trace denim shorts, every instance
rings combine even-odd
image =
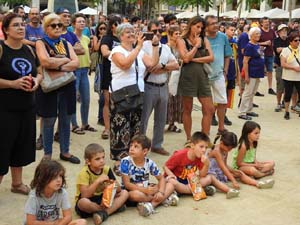
[[[266,69],[267,72],[271,72],[273,71],[273,67],[274,57],[272,56],[265,56],[264,59],[264,61]]]

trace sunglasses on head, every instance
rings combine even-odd
[[[49,25],[47,26],[49,26],[53,29],[58,28],[56,27],[61,28],[63,27],[63,24],[61,23],[54,23]]]

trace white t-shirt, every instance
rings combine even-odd
[[[132,51],[128,51],[121,46],[114,47],[108,59],[111,61],[111,65],[112,81],[111,80],[112,89],[112,91],[110,86],[110,92],[115,91],[127,86],[131,85],[136,84],[136,77],[135,60],[129,69],[125,70],[123,70],[116,65],[112,60],[112,55],[116,53],[120,53],[124,55],[126,58],[131,52]],[[138,63],[138,85],[141,92],[144,92],[144,75],[146,68],[142,60],[143,54],[144,56],[144,51],[142,50],[141,49],[137,57]]]
[[[287,69],[283,68],[282,77],[282,79],[290,81],[300,81],[300,72],[297,72],[293,70],[289,69]],[[290,56],[292,54],[291,50],[287,47],[283,49],[280,55],[280,57],[282,56],[287,59],[290,57],[290,58],[287,63],[291,66],[299,66],[299,65],[296,60],[294,56]],[[300,48],[298,48],[299,56],[300,54]]]
[[[175,56],[172,53],[170,49],[166,44],[161,44],[160,42],[159,47],[159,48],[163,48],[161,49],[161,53],[159,59],[159,63],[167,64],[169,62],[173,60],[176,60]],[[167,82],[168,77],[168,73],[164,73],[162,74],[150,74],[150,75],[147,80],[149,82],[160,84]],[[142,49],[150,56],[152,56],[153,47],[152,46],[152,42],[150,41],[145,41]]]

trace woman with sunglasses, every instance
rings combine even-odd
[[[288,120],[290,119],[289,108],[290,102],[294,87],[297,89],[298,95],[299,97],[300,95],[300,49],[299,47],[300,35],[298,31],[293,31],[295,32],[291,32],[288,36],[289,46],[283,49],[280,55],[280,59],[281,65],[283,69],[282,76],[282,78],[284,82],[284,95],[285,113],[284,117],[287,121]]]
[[[27,185],[23,184],[22,177],[22,168],[27,165],[35,161],[35,137],[36,133],[35,108],[35,103],[34,92],[38,87],[42,79],[41,70],[39,66],[39,62],[31,47],[23,45],[22,41],[25,36],[25,24],[22,18],[16,14],[10,13],[3,18],[2,29],[5,40],[0,43],[1,50],[0,61],[0,66],[1,70],[0,77],[0,125],[1,123],[0,135],[1,139],[0,144],[1,153],[0,162],[0,183],[10,167],[12,179],[11,191],[15,193],[28,194],[30,189]]]
[[[110,97],[109,92],[109,87],[111,83],[112,77],[110,69],[111,67],[111,63],[108,59],[109,56],[113,48],[121,44],[116,34],[116,30],[118,26],[121,22],[121,17],[114,15],[110,15],[108,18],[108,24],[107,33],[102,39],[100,44],[100,48],[101,54],[103,58],[103,75],[101,84],[101,88],[103,91],[103,93],[105,101],[103,110],[103,114],[104,124],[105,128],[101,135],[102,139],[108,139],[109,137],[110,124],[109,119],[109,101]]]
[[[60,157],[61,159],[72,163],[79,164],[80,160],[75,156],[69,153],[70,138],[70,123],[71,115],[75,113],[76,109],[76,96],[75,81],[74,81],[56,90],[46,93],[43,92],[42,89],[38,89],[37,95],[38,109],[38,114],[42,117],[43,121],[42,129],[44,146],[44,158],[51,158],[52,154],[54,126],[57,116],[58,120],[60,151]],[[52,13],[45,17],[43,27],[46,35],[43,39],[36,42],[36,48],[37,54],[42,66],[46,69],[68,72],[74,71],[79,67],[79,62],[71,44],[63,39],[61,37],[63,25],[59,16],[53,13]],[[50,55],[57,55],[54,57]]]
[[[89,125],[88,120],[89,115],[90,95],[90,89],[88,76],[90,64],[90,59],[89,46],[90,40],[87,36],[83,35],[83,31],[86,26],[86,18],[84,14],[78,13],[73,16],[71,21],[74,28],[74,32],[79,40],[81,45],[85,49],[85,54],[78,57],[80,63],[79,67],[74,72],[76,76],[76,90],[77,94],[80,94],[80,106],[81,122],[82,124],[81,129],[78,125],[76,116],[76,112],[72,116],[71,120],[72,124],[72,132],[80,135],[85,134],[85,130],[86,131],[96,132],[96,129]]]

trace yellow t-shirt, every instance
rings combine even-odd
[[[88,46],[90,42],[90,40],[87,36],[83,35],[82,35],[80,39],[79,39],[81,44],[85,51],[85,54],[83,55],[78,55],[78,57],[80,64],[79,68],[83,68],[88,67],[89,69],[90,65],[90,57],[89,48]]]
[[[101,174],[96,174],[92,171],[89,169],[88,165],[85,165],[78,174],[76,184],[76,189],[75,200],[76,202],[79,198],[80,194],[80,185],[84,185],[88,186],[95,182],[95,181],[99,176],[103,174],[108,175],[110,170],[110,167],[106,165],[105,165]],[[101,183],[97,188],[95,194],[94,192],[94,196],[98,196],[102,194],[104,187],[103,183],[102,185]],[[110,178],[111,180],[111,177]]]

